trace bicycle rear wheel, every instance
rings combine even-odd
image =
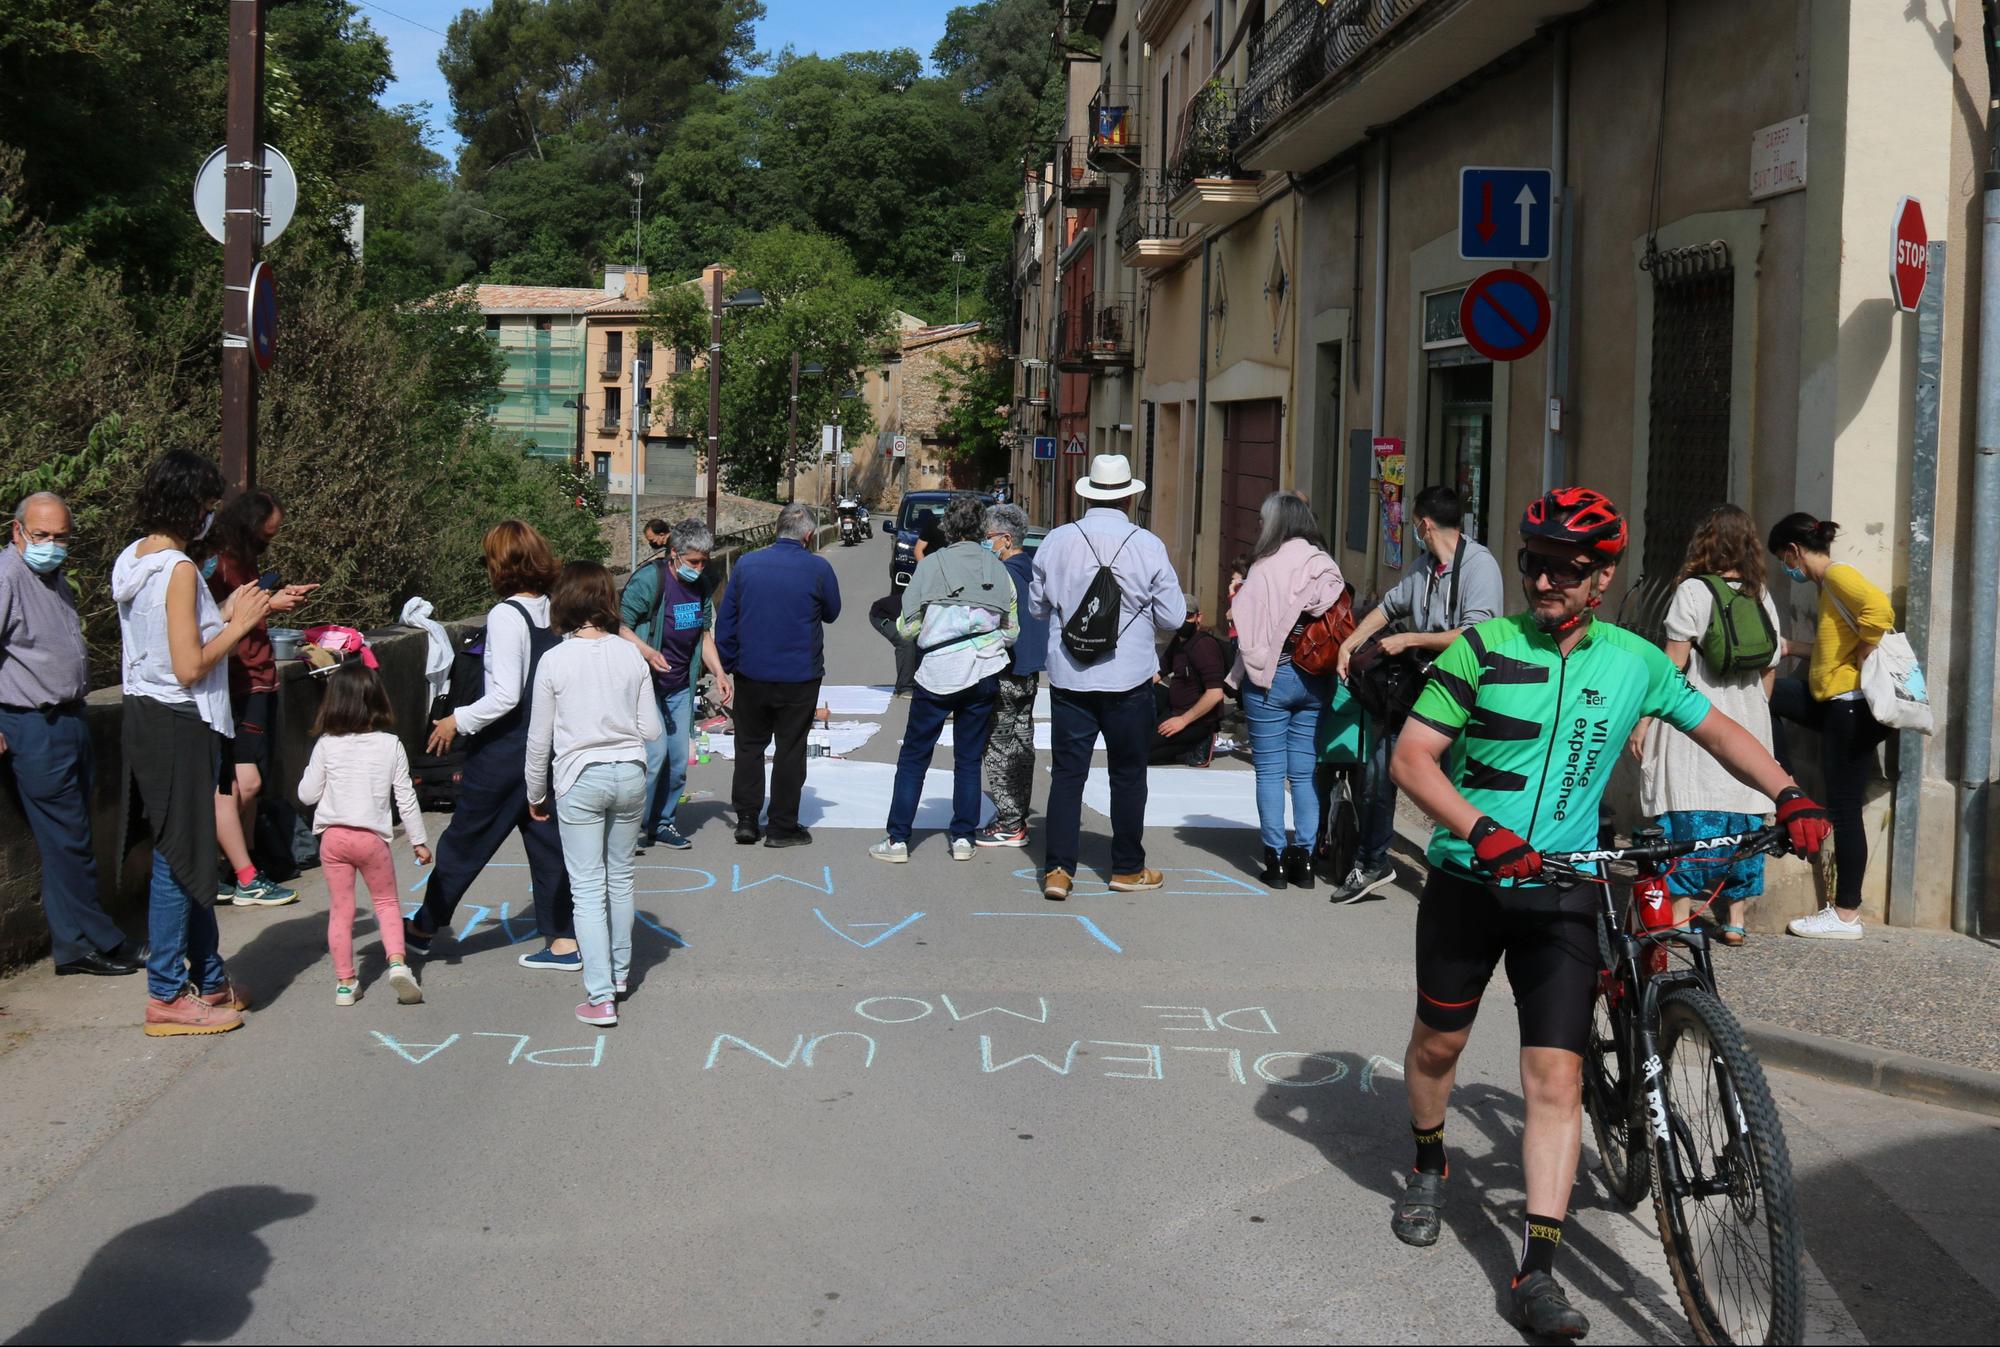
[[[1801,1341],[1803,1246],[1787,1146],[1763,1071],[1747,1047],[1739,1023],[1716,996],[1694,987],[1670,992],[1661,1002],[1659,1045],[1669,1138],[1658,1145],[1672,1147],[1677,1166],[1670,1168],[1663,1153],[1655,1159],[1654,1203],[1661,1237],[1679,1295],[1699,1342],[1712,1344],[1791,1343]]]
[[[1593,1017],[1584,1064],[1584,1104],[1592,1123],[1603,1180],[1611,1197],[1628,1209],[1636,1208],[1650,1185],[1651,1154],[1631,1071],[1627,1031],[1629,1012],[1622,1005],[1615,1011],[1602,986],[1593,1001]]]

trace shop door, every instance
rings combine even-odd
[[[1423,485],[1450,485],[1458,494],[1465,510],[1465,532],[1476,540],[1485,542],[1490,538],[1495,491],[1491,478],[1493,397],[1493,366],[1486,361],[1433,367],[1430,376],[1430,402],[1427,419],[1430,443]],[[1408,491],[1408,498],[1414,501],[1415,491]]]
[[[1221,544],[1218,550],[1218,607],[1226,596],[1232,559],[1251,551],[1259,533],[1259,510],[1266,497],[1278,488],[1281,403],[1276,398],[1224,404],[1224,441],[1221,507]]]

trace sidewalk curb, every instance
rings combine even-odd
[[[1747,1039],[1765,1066],[1779,1067],[1889,1095],[1994,1116],[2000,1116],[2000,1074],[1941,1062],[1840,1039],[1805,1033],[1762,1021],[1746,1020],[1741,1022]]]

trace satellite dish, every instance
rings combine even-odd
[[[261,160],[264,171],[261,192],[263,222],[259,244],[266,247],[281,235],[296,211],[298,196],[297,177],[287,158],[273,147],[264,145]],[[225,241],[226,181],[226,146],[217,149],[206,158],[197,174],[193,191],[193,202],[196,215],[206,232],[219,243]]]

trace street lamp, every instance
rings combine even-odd
[[[802,366],[799,352],[795,349],[791,354],[790,404],[788,426],[786,470],[787,503],[795,501],[797,442],[797,421],[800,380],[802,376],[817,377],[825,372],[818,362],[809,362]]]
[[[708,353],[709,375],[709,395],[707,441],[707,525],[712,535],[718,522],[720,464],[719,459],[722,331],[723,309],[746,309],[760,307],[766,302],[761,293],[753,289],[745,289],[726,301],[722,297],[722,268],[718,265],[713,270],[710,311],[711,325]]]
[[[955,326],[960,320],[960,282],[962,266],[967,259],[964,250],[954,250],[950,257],[954,265],[954,322]]]

